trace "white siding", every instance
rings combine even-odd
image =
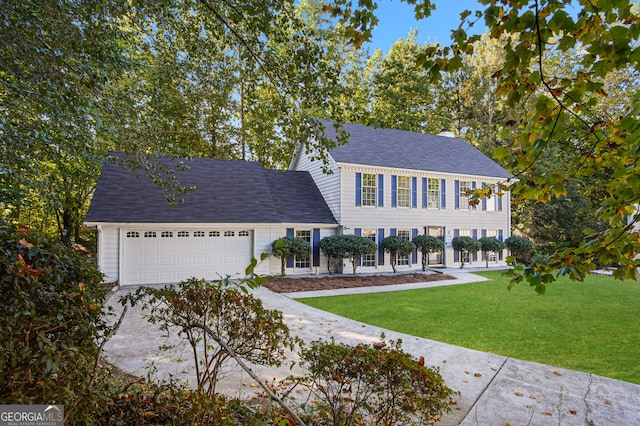
[[[341,222],[340,197],[340,189],[341,171],[333,159],[329,156],[329,163],[326,167],[333,173],[329,174],[322,173],[322,162],[318,160],[312,161],[307,153],[305,153],[305,148],[304,144],[300,144],[297,153],[296,157],[292,163],[290,168],[293,170],[308,171],[311,175],[327,204],[337,221]]]
[[[119,235],[119,228],[114,226],[109,226],[106,225],[98,227],[98,266],[100,270],[104,275],[104,282],[115,282],[119,281],[119,250],[120,246]]]

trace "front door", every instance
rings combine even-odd
[[[444,265],[444,248],[442,251],[434,253],[429,253],[428,258],[428,265],[433,266],[440,266]],[[439,239],[443,242],[443,248],[444,246],[444,227],[434,226],[429,226],[424,230],[427,235],[435,237]]]

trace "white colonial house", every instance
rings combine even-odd
[[[330,151],[328,166],[333,173],[325,174],[321,163],[313,160],[302,142],[288,171],[268,170],[253,162],[210,159],[185,160],[188,170],[178,172],[176,178],[182,185],[195,189],[185,194],[182,203],[171,207],[162,190],[144,176],[122,168],[118,161],[108,161],[103,168],[85,223],[98,231],[98,265],[108,282],[132,285],[176,282],[192,277],[214,279],[226,275],[242,274],[252,258],[271,251],[271,243],[284,235],[306,239],[312,247],[309,259],[287,259],[287,274],[322,274],[329,265],[318,244],[323,237],[340,233],[361,235],[372,239],[379,245],[385,236],[395,235],[410,239],[423,232],[441,238],[445,243],[445,251],[429,256],[430,267],[459,267],[459,255],[451,247],[451,240],[456,236],[507,238],[510,234],[510,205],[508,193],[483,199],[479,206],[471,207],[464,191],[484,185],[494,187],[509,178],[508,172],[462,139],[346,124],[350,143]],[[391,271],[389,256],[380,249],[375,254],[362,258],[359,271]],[[280,274],[280,260],[271,256],[255,269],[258,274],[275,275]],[[398,261],[400,271],[421,268],[418,252]],[[329,136],[335,136],[332,122],[322,121]],[[484,262],[480,253],[464,262]],[[489,259],[496,264],[503,262],[501,253]],[[349,262],[344,263],[343,273],[351,273]]]
[[[510,236],[510,201],[508,192],[501,193],[497,186],[511,177],[504,169],[464,140],[447,136],[433,135],[347,124],[342,127],[349,133],[349,143],[331,150],[328,167],[331,173],[323,173],[320,162],[311,160],[313,154],[306,151],[304,144],[300,144],[290,170],[308,170],[344,233],[365,236],[375,241],[379,246],[384,237],[396,235],[410,240],[419,234],[428,234],[442,239],[445,244],[444,252],[430,255],[428,260],[429,266],[460,266],[460,254],[452,249],[451,242],[455,236],[495,237],[503,241]],[[362,259],[359,271],[390,271],[389,256],[380,247],[377,254]],[[495,195],[483,198],[478,206],[471,206],[465,190],[491,186]],[[398,260],[399,269],[417,269],[421,264],[419,252]],[[326,128],[326,134],[335,137],[334,122],[320,120]],[[490,254],[490,262],[503,264],[503,254]],[[464,261],[472,264],[484,257],[481,252]],[[344,272],[350,272],[351,265],[346,262]]]

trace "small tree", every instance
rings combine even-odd
[[[460,237],[454,237],[452,241],[452,245],[454,249],[460,253],[461,264],[460,268],[464,268],[464,253],[466,252],[470,254],[470,255],[475,253],[481,249],[481,244],[479,241],[467,236]]]
[[[377,247],[374,241],[368,238],[356,235],[342,235],[344,250],[342,257],[351,261],[353,269],[353,275],[356,275],[357,262],[362,258],[363,255],[371,254],[375,253]]]
[[[516,262],[526,264],[528,264],[534,247],[533,243],[529,240],[525,238],[515,236],[511,236],[505,240],[506,247],[510,250]]]
[[[397,272],[397,257],[407,255],[416,249],[416,245],[410,241],[397,236],[390,236],[382,240],[381,245],[384,250],[390,254],[391,261],[391,265],[394,273]]]
[[[197,381],[197,391],[210,397],[215,394],[217,385],[223,372],[222,366],[232,357],[238,356],[247,361],[262,365],[279,366],[285,359],[285,349],[293,350],[299,341],[291,336],[280,311],[265,309],[262,301],[247,293],[247,287],[256,288],[265,281],[261,276],[256,279],[243,279],[238,283],[227,277],[211,282],[194,278],[189,279],[178,284],[160,288],[152,287],[141,287],[134,293],[122,299],[123,304],[129,303],[133,306],[139,303],[148,314],[144,315],[151,324],[159,324],[161,330],[168,333],[177,332],[179,336],[188,342],[192,351]]]
[[[412,241],[421,252],[422,254],[422,270],[426,272],[427,260],[428,254],[438,252],[443,250],[444,244],[441,239],[428,235],[417,235]]]
[[[329,274],[331,274],[331,263],[332,259],[343,258],[344,248],[344,241],[341,237],[343,235],[331,235],[333,236],[328,236],[321,239],[319,244],[322,251],[327,258],[327,266]]]
[[[285,236],[287,237],[282,237],[272,242],[272,251],[273,255],[281,260],[281,275],[286,275],[286,261],[287,257],[293,256],[299,259],[308,259],[309,257],[311,248],[308,242],[300,238]]]
[[[505,243],[501,241],[494,237],[483,237],[478,240],[481,245],[481,249],[485,255],[486,266],[488,269],[488,252],[494,252],[497,257],[497,253],[505,248]]]

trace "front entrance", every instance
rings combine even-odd
[[[444,249],[442,251],[434,253],[429,253],[428,258],[428,266],[444,266]],[[429,226],[425,228],[425,234],[440,239],[443,243],[443,248],[444,246],[444,227],[438,226]]]

